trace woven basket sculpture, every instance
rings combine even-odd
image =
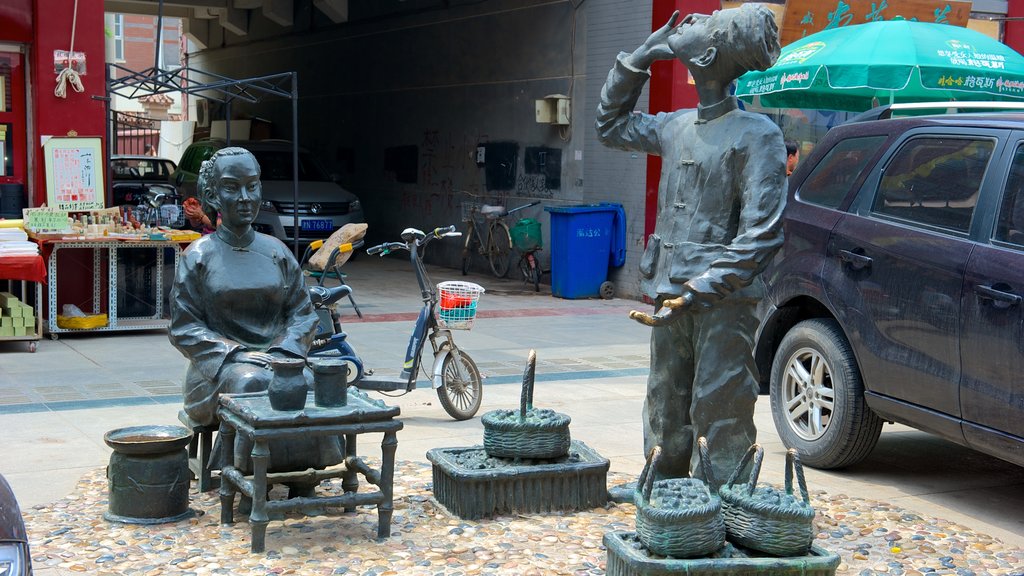
[[[680,558],[688,558],[708,555],[723,547],[726,537],[720,498],[711,492],[705,482],[696,478],[677,478],[654,480],[662,451],[660,446],[655,446],[639,478],[634,499],[636,506],[636,531],[642,545],[649,551],[655,554]],[[707,480],[713,484],[706,440],[702,436],[698,441],[700,464]]]
[[[567,455],[570,445],[569,416],[546,409],[537,409],[533,407],[533,393],[535,376],[536,354],[532,349],[529,354],[527,366],[524,372],[520,407],[519,411],[507,410],[495,410],[482,415],[482,421],[484,428],[484,449],[490,457],[522,459],[554,459]]]
[[[786,454],[785,489],[780,490],[765,484],[756,486],[763,457],[763,450],[757,443],[750,447],[729,479],[720,489],[728,540],[751,549],[778,556],[801,556],[806,554],[810,547],[814,536],[813,520],[815,512],[810,503],[802,468],[797,452],[791,448]],[[736,485],[738,478],[749,462],[753,459],[748,482]],[[793,476],[795,472],[800,493],[799,498],[793,495]]]

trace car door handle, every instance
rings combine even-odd
[[[976,285],[974,289],[975,293],[982,299],[987,300],[992,300],[994,305],[999,308],[1008,308],[1018,304],[1021,300],[1020,296],[992,286]],[[999,288],[1004,288],[1001,284]]]
[[[870,267],[872,260],[870,257],[847,250],[840,250],[839,254],[842,261],[850,265],[852,269],[859,270]]]

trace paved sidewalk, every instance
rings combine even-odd
[[[42,340],[35,355],[28,353],[24,343],[0,343],[0,427],[3,431],[0,470],[11,483],[24,509],[53,502],[71,492],[80,477],[106,465],[110,451],[102,440],[104,432],[128,425],[175,423],[180,403],[180,382],[186,363],[161,331],[131,333],[63,336],[58,341]],[[473,331],[456,333],[458,345],[470,353],[486,376],[482,411],[517,406],[522,371],[529,348],[536,348],[539,360],[535,404],[571,415],[572,434],[611,460],[611,471],[636,475],[643,463],[640,415],[648,363],[648,329],[627,319],[628,310],[645,305],[627,300],[565,300],[551,297],[550,292],[535,293],[520,282],[472,274],[468,279],[487,287]],[[841,473],[806,470],[810,489],[887,502],[920,515],[952,521],[1001,540],[1008,547],[1024,548],[1024,470],[905,427],[889,425],[870,459]],[[365,318],[357,320],[351,308],[344,308],[345,326],[356,349],[380,373],[398,372],[419,299],[407,260],[361,257],[344,268]],[[479,418],[457,423],[446,416],[429,387],[386,401],[400,405],[405,428],[399,435],[398,460],[423,461],[428,448],[479,444],[483,436]],[[767,398],[762,396],[755,410],[760,442],[767,449],[762,480],[781,483],[783,448],[772,423]],[[463,279],[456,270],[430,268],[435,280]],[[47,568],[41,574],[64,574]]]

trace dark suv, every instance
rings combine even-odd
[[[785,245],[764,275],[767,290],[754,354],[764,384],[769,383],[774,423],[785,445],[798,449],[804,462],[817,468],[840,468],[863,460],[876,444],[884,421],[899,422],[1024,466],[1024,221],[1024,113],[976,113],[906,117],[849,123],[832,129],[791,178],[784,218]]]
[[[29,576],[33,574],[27,534],[21,512],[12,490],[4,477],[0,474],[0,576]]]

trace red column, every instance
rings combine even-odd
[[[698,99],[694,86],[688,82],[688,70],[677,60],[655,62],[651,68],[649,112],[652,113],[697,107]],[[667,22],[674,10],[679,10],[681,19],[691,13],[700,13],[709,14],[720,8],[720,0],[653,0],[651,31],[658,29]],[[645,238],[654,231],[657,214],[658,198],[658,188],[660,180],[661,158],[657,156],[648,156],[645,203]]]
[[[29,145],[34,152],[35,170],[34,188],[31,192],[32,204],[37,206],[46,201],[45,166],[41,138],[48,136],[66,136],[72,131],[83,137],[105,137],[106,130],[104,102],[93,97],[105,97],[105,63],[104,0],[33,0],[33,27],[35,42],[31,53],[32,113],[35,129],[34,140]],[[53,50],[70,50],[73,22],[74,26],[74,50],[84,52],[86,56],[87,73],[81,78],[85,90],[79,94],[68,85],[66,99],[54,96],[57,75],[54,71]]]
[[[13,162],[13,170],[0,177],[0,184],[21,185],[27,191],[31,186],[28,181],[27,163],[26,112],[27,100],[25,96],[25,85],[27,81],[25,73],[27,63],[22,55],[5,54],[4,60],[5,66],[9,61],[13,66],[7,79],[6,92],[6,106],[0,103],[0,124],[7,124],[7,136],[11,144],[4,151]],[[0,43],[8,43],[31,44],[33,35],[32,26],[32,0],[0,0]]]
[[[1011,0],[1008,2],[1007,15],[1008,19],[1005,23],[1004,32],[1004,44],[1020,53],[1024,54],[1024,20],[1014,20],[1014,18],[1024,18],[1024,1],[1018,0]]]
[[[0,41],[11,42],[29,43],[32,39],[32,0],[6,0],[0,4]]]

